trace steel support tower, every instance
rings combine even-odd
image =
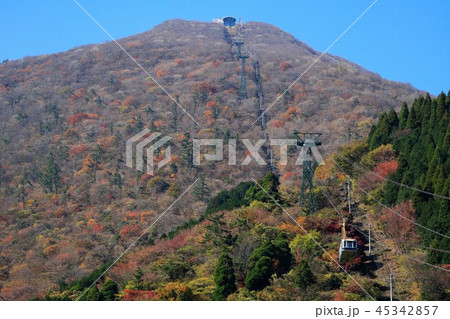
[[[313,182],[315,167],[316,167],[312,157],[313,153],[312,149],[320,145],[321,145],[320,137],[323,133],[314,133],[307,132],[303,133],[295,133],[298,137],[298,145],[303,147],[303,161],[302,165],[303,169],[302,180],[302,185],[299,200],[299,206],[306,208],[308,210],[312,210],[316,211],[317,207],[314,194],[314,186]]]
[[[238,97],[240,99],[247,99],[248,97],[247,85],[245,68],[246,60],[249,56],[244,47],[244,43],[243,39],[240,34],[239,34],[235,41],[235,45],[236,44],[238,49],[237,56],[241,61],[241,72],[240,87]]]

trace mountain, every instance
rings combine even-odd
[[[236,59],[235,31],[218,24],[178,20],[171,20],[157,26],[148,32],[118,40],[134,61],[114,42],[78,47],[66,52],[5,62],[0,65],[0,199],[2,203],[0,210],[0,280],[1,296],[6,299],[29,299],[36,296],[42,296],[62,283],[72,282],[111,262],[111,256],[117,256],[186,189],[200,176],[205,180],[203,187],[185,194],[139,243],[143,246],[156,244],[163,235],[189,220],[199,220],[206,210],[206,196],[253,178],[261,178],[270,168],[252,163],[247,166],[229,166],[224,162],[192,167],[189,151],[193,138],[247,138],[255,142],[264,136],[287,138],[295,131],[322,131],[324,143],[334,149],[346,141],[365,136],[380,113],[391,108],[399,109],[402,101],[411,102],[420,92],[409,85],[386,80],[344,59],[326,54],[270,108],[270,105],[321,54],[280,29],[264,23],[250,22],[243,25],[244,44],[250,55],[246,68],[249,99],[239,100],[240,62]],[[136,171],[124,165],[125,141],[144,128],[173,137],[171,164],[159,170],[154,177]],[[292,185],[298,189],[298,168],[277,166],[275,171]],[[268,109],[266,133],[259,122],[252,126],[260,114],[259,104]],[[172,96],[173,100],[138,66],[136,61]],[[238,154],[243,158],[246,151],[242,145],[238,145]],[[196,119],[198,126],[177,103]],[[132,274],[135,270],[131,268],[124,272]]]

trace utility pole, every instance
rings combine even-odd
[[[393,301],[393,275],[391,272],[389,276],[390,292],[390,301]]]
[[[351,181],[349,177],[348,180],[348,184],[347,182],[348,190],[348,210],[350,216],[351,214],[351,200],[350,185]]]
[[[369,222],[369,256],[371,256],[371,225]]]

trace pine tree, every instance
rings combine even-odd
[[[53,192],[57,193],[61,187],[61,178],[60,176],[61,170],[52,151],[51,151],[46,160],[46,162],[41,175],[41,182],[45,190],[49,192]]]
[[[374,130],[373,129],[369,135],[369,137],[368,142],[370,150],[373,150],[382,145],[387,144],[391,142],[391,137],[390,135],[391,131],[388,119],[388,116],[384,111],[380,116],[379,120]]]
[[[226,223],[224,220],[224,213],[220,214],[217,214],[207,219],[211,223],[206,226],[206,231],[203,239],[203,243],[209,243],[213,246],[217,247],[221,247],[223,249],[228,249],[234,244],[235,238],[231,235],[231,231],[226,227]]]
[[[144,288],[144,283],[142,277],[143,279],[144,274],[141,268],[139,267],[134,274],[134,278],[132,282],[133,282],[134,288],[138,290],[143,290]]]
[[[404,129],[406,128],[409,115],[409,110],[407,105],[406,102],[403,102],[400,113],[399,114],[399,127],[400,129]]]
[[[437,98],[436,101],[437,106],[436,109],[436,115],[438,119],[442,118],[445,112],[446,106],[446,98],[445,93],[441,92]]]
[[[235,282],[236,280],[234,272],[233,262],[231,258],[227,253],[223,253],[219,258],[218,262],[214,271],[213,277],[216,285],[213,295],[214,300],[223,300],[227,298],[230,294],[237,290]]]
[[[417,112],[418,106],[418,102],[416,99],[413,103],[413,105],[410,110],[407,123],[407,128],[410,128],[414,130],[418,128],[419,126],[419,121]]]
[[[184,137],[181,142],[182,149],[183,151],[182,158],[184,162],[189,168],[193,168],[193,144],[191,140],[190,139],[190,134],[188,133],[184,133]]]
[[[397,129],[399,125],[399,120],[396,111],[392,108],[391,108],[388,114],[388,118],[389,130],[390,134],[396,130],[398,130]]]
[[[210,194],[210,191],[205,181],[205,177],[204,175],[200,175],[199,179],[195,185],[193,189],[193,194],[196,199],[200,201],[207,202],[207,200]]]
[[[116,167],[114,172],[112,176],[111,175],[110,184],[112,185],[119,190],[119,194],[121,197],[122,192],[123,182],[123,178],[121,174],[120,173],[120,160],[119,160]]]

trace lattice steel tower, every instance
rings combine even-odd
[[[294,134],[298,136],[298,145],[303,147],[302,151],[303,153],[303,161],[302,165],[303,169],[302,180],[302,185],[299,200],[299,206],[303,206],[307,209],[311,209],[315,211],[317,207],[314,195],[314,186],[313,182],[315,166],[312,156],[313,154],[313,148],[314,148],[322,144],[319,139],[322,133],[298,133],[298,132]]]
[[[240,99],[247,99],[248,97],[247,85],[245,68],[246,60],[249,56],[244,46],[244,42],[240,32],[239,32],[234,43],[237,45],[238,51],[237,56],[241,61],[241,72],[240,87],[238,97]]]

